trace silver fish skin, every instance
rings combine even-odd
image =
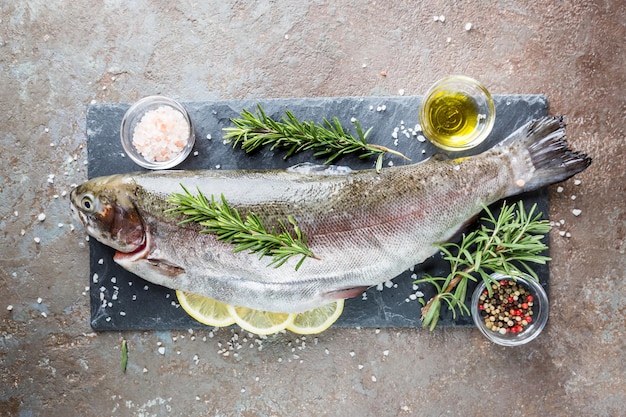
[[[72,213],[85,227],[90,235],[117,250],[114,260],[125,269],[153,283],[203,295],[229,304],[275,312],[301,312],[326,304],[336,299],[356,296],[369,287],[391,279],[435,253],[435,244],[447,241],[485,206],[506,197],[562,181],[585,169],[592,162],[588,156],[570,150],[565,141],[565,126],[562,118],[554,117],[532,121],[512,134],[497,146],[477,156],[448,160],[431,160],[417,164],[385,168],[379,173],[373,170],[354,171],[340,167],[297,166],[287,170],[227,171],[223,170],[146,172],[94,178],[73,189],[70,196]],[[198,189],[207,197],[224,195],[229,204],[243,214],[254,212],[265,224],[276,225],[290,215],[295,218],[317,259],[306,259],[299,269],[294,269],[298,259],[293,258],[280,268],[268,267],[270,259],[246,252],[234,253],[232,245],[217,240],[214,235],[200,233],[197,224],[178,225],[180,219],[164,212],[172,207],[166,200],[171,193],[182,191],[181,184],[192,192]]]

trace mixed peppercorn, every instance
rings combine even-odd
[[[534,297],[522,284],[512,280],[500,280],[499,285],[495,283],[491,283],[492,295],[490,296],[486,288],[480,296],[478,307],[485,322],[485,326],[490,330],[504,335],[508,333],[520,333],[532,322]]]

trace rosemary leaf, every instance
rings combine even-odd
[[[167,210],[168,214],[184,216],[179,222],[179,226],[192,222],[197,223],[204,228],[199,232],[214,234],[218,240],[233,244],[233,252],[248,251],[252,253],[257,253],[259,257],[270,256],[274,259],[268,264],[276,268],[282,266],[293,256],[301,256],[295,267],[297,271],[308,256],[317,259],[314,254],[308,247],[305,236],[292,216],[287,216],[289,227],[283,222],[279,220],[280,231],[268,230],[256,214],[250,213],[243,218],[236,209],[230,206],[223,194],[218,202],[213,195],[209,201],[198,188],[198,194],[194,196],[185,186],[181,184],[184,193],[172,193],[167,201],[175,207]]]

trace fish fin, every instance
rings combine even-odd
[[[443,161],[447,161],[451,159],[450,156],[440,152],[434,154],[429,158],[428,159],[429,162],[436,162]]]
[[[592,159],[585,154],[571,150],[568,146],[565,134],[565,124],[563,116],[547,117],[534,120],[523,126],[503,141],[501,145],[516,147],[520,145],[525,148],[535,171],[528,180],[516,180],[516,186],[524,191],[530,191],[548,185],[563,181],[584,170],[591,164]]]
[[[336,299],[338,300],[341,299],[353,298],[361,294],[370,287],[366,286],[359,286],[357,287],[353,287],[336,290],[329,291],[324,294],[325,298]]]
[[[303,174],[322,175],[346,175],[353,171],[352,169],[346,166],[332,165],[323,165],[315,164],[307,162],[295,165],[288,168],[287,167],[287,171],[299,173]]]
[[[179,266],[164,260],[160,259],[152,258],[145,259],[149,264],[153,268],[157,269],[160,275],[165,276],[172,278],[175,278],[180,275],[185,273],[185,269]]]

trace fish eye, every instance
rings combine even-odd
[[[93,212],[94,210],[94,198],[91,194],[87,194],[82,197],[81,201],[81,205],[84,210],[88,212]]]

